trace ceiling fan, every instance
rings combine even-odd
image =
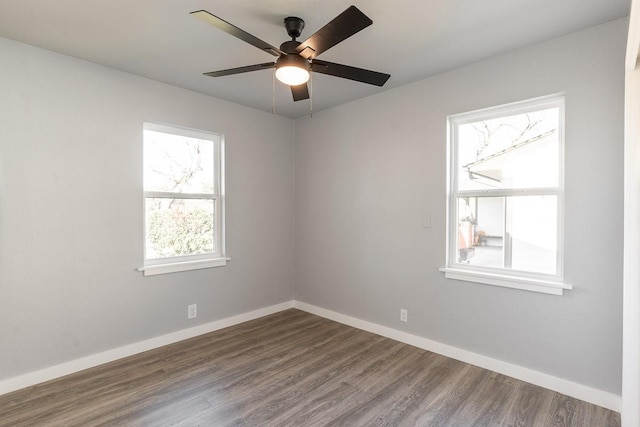
[[[218,77],[266,69],[276,68],[275,74],[277,79],[283,83],[290,86],[294,101],[298,101],[310,98],[307,84],[311,72],[319,73],[379,86],[383,86],[391,75],[378,72],[316,59],[317,56],[372,24],[372,20],[354,6],[351,6],[302,43],[297,41],[305,25],[304,21],[297,17],[288,17],[284,19],[285,29],[292,40],[283,42],[278,49],[205,10],[192,11],[191,14],[205,22],[278,58],[275,62],[270,62],[204,73],[206,76]]]

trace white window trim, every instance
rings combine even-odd
[[[556,295],[563,295],[563,290],[572,290],[572,285],[559,281],[547,280],[531,278],[527,278],[523,276],[504,274],[498,274],[490,272],[482,272],[478,270],[470,270],[454,268],[440,268],[439,271],[445,273],[445,278],[490,285],[518,289]]]
[[[232,259],[228,257],[223,257],[219,258],[213,258],[169,263],[165,262],[160,264],[148,265],[139,268],[136,270],[143,272],[143,276],[149,276],[186,271],[209,268],[220,267],[226,266],[226,263]]]
[[[564,247],[564,142],[565,138],[564,113],[564,93],[547,96],[470,112],[449,116],[447,120],[447,214],[446,267],[438,269],[449,279],[459,280],[483,284],[558,295],[562,295],[564,290],[572,290],[572,285],[564,281],[563,273]],[[454,172],[457,167],[457,145],[453,142],[457,141],[457,127],[462,124],[543,109],[556,106],[560,109],[559,134],[559,169],[558,186],[550,189],[514,189],[487,191],[453,191],[457,186],[457,176]],[[456,263],[457,231],[451,224],[457,224],[456,211],[457,197],[490,195],[495,196],[537,195],[546,194],[557,196],[557,266],[556,275],[540,274],[507,269],[490,268],[459,263]]]
[[[181,193],[143,191],[142,203],[144,207],[145,198],[171,198],[194,199],[209,199],[214,201],[215,223],[213,228],[219,232],[214,236],[217,251],[212,253],[154,259],[144,259],[144,265],[136,270],[147,276],[226,266],[226,263],[232,259],[226,256],[225,237],[225,163],[224,136],[213,132],[195,130],[178,126],[144,122],[142,129],[201,139],[214,139],[214,180],[216,184],[213,194]],[[146,232],[143,232],[143,242],[144,254],[146,254]],[[145,218],[143,214],[143,230],[146,230]]]

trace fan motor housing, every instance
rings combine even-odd
[[[289,41],[287,41],[281,44],[279,49],[288,54],[297,54],[296,48],[301,44],[300,42],[293,40]]]

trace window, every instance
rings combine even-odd
[[[448,246],[446,276],[451,278],[557,294],[571,287],[562,282],[563,138],[564,100],[563,96],[552,96],[449,117],[449,159]]]
[[[147,275],[158,274],[225,265],[226,259],[224,254],[223,155],[222,137],[216,134],[148,123],[144,123],[143,148],[144,164],[143,168],[145,217],[144,267],[140,269]]]

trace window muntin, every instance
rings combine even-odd
[[[557,279],[562,278],[562,220],[563,180],[562,172],[564,99],[560,95],[449,117],[450,160],[448,256],[447,267],[451,268],[519,277]]]
[[[145,123],[143,132],[145,228],[145,266],[216,259],[224,257],[223,238],[223,224],[221,168],[222,162],[221,135],[149,123]]]

